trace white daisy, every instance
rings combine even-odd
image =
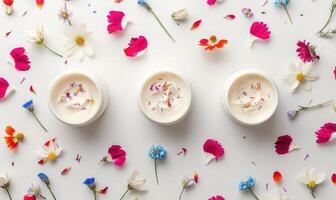
[[[9,176],[6,172],[1,172],[0,175],[0,186],[1,188],[5,188],[9,186],[11,181],[10,177]]]
[[[289,68],[289,74],[284,77],[284,80],[290,84],[290,89],[292,93],[295,93],[300,85],[307,91],[311,91],[312,90],[312,86],[310,82],[308,81],[314,81],[319,79],[319,76],[315,74],[310,73],[311,69],[312,71],[312,67],[311,63],[306,63],[298,62],[295,64],[291,64]]]
[[[271,192],[265,193],[261,196],[260,200],[286,200],[290,199],[288,197],[284,197],[280,192],[279,190],[272,190]]]
[[[44,43],[45,35],[44,28],[41,24],[41,26],[37,26],[35,30],[32,30],[27,33],[27,37],[26,39],[27,41],[33,43],[42,44]]]
[[[324,181],[326,177],[325,173],[319,173],[313,168],[309,170],[304,169],[301,174],[300,176],[299,174],[298,180],[302,183],[304,183],[309,189],[313,197],[315,198],[315,190],[318,185]]]
[[[134,170],[131,175],[127,181],[128,183],[128,187],[130,190],[145,191],[146,189],[144,187],[146,181],[147,180],[140,177],[140,172],[136,170]]]
[[[48,161],[55,161],[60,155],[62,151],[62,147],[61,149],[57,143],[56,143],[55,139],[53,139],[47,142],[38,150],[36,152],[37,155],[42,158],[39,162],[39,164],[44,164]]]
[[[68,57],[70,57],[74,55],[78,56],[80,61],[82,61],[86,56],[90,57],[93,56],[94,52],[92,45],[91,46],[92,40],[92,32],[88,31],[85,24],[83,24],[78,27],[74,26],[75,25],[71,26],[65,34],[68,38],[69,39],[66,45],[66,52]]]

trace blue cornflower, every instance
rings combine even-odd
[[[38,174],[38,176],[42,182],[44,182],[46,185],[54,200],[56,200],[56,198],[50,186],[50,182],[48,177],[44,172],[43,174],[42,172]]]
[[[164,148],[164,147],[160,145],[156,146],[152,145],[149,151],[149,156],[153,159],[162,159],[166,158],[167,154],[167,152]]]
[[[108,188],[109,187],[102,188],[104,189],[98,190],[96,189],[97,185],[97,184],[94,177],[89,177],[91,178],[86,178],[83,183],[83,184],[87,185],[90,190],[92,191],[94,198],[94,200],[98,199],[97,198],[97,193],[104,194],[105,194]]]
[[[146,0],[138,0],[137,3],[142,6],[146,6],[144,5],[147,4]]]
[[[96,185],[95,178],[91,177],[91,178],[84,179],[86,180],[82,183],[86,185],[91,189],[90,187],[91,187]]]
[[[34,110],[33,101],[31,98],[30,100],[26,102],[21,106],[31,112],[35,111]]]
[[[41,122],[36,115],[34,111],[34,106],[33,101],[31,98],[29,101],[25,102],[22,106],[22,107],[30,112],[34,117],[43,129],[47,132],[48,132],[44,125]]]
[[[154,160],[155,174],[156,179],[158,186],[159,184],[159,180],[157,170],[157,160],[161,160],[165,158],[166,158],[167,154],[167,152],[164,148],[164,147],[160,145],[156,146],[152,145],[150,148],[148,153],[150,157]]]
[[[274,1],[275,5],[281,6],[279,5],[288,5],[290,2],[290,0],[276,0]]]
[[[38,176],[42,182],[43,182],[47,185],[50,185],[50,182],[48,176],[44,173],[39,173]]]
[[[286,4],[287,6],[290,2],[290,0],[274,0],[274,4],[277,6],[282,6],[284,8],[289,20],[292,25],[293,23],[293,22],[288,10],[287,9]]]
[[[258,196],[254,193],[252,189],[255,185],[255,181],[253,177],[249,176],[246,179],[239,182],[239,190],[242,191],[247,190],[253,195],[256,200],[259,200]]]

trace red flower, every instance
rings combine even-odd
[[[313,45],[310,45],[310,42],[306,42],[305,40],[303,41],[298,41],[297,44],[298,47],[296,51],[301,60],[305,63],[308,62],[312,62],[320,59],[321,58],[317,55],[316,54],[315,50],[317,46]]]
[[[217,40],[217,37],[213,35],[208,39],[202,39],[199,41],[199,45],[202,46],[207,47],[203,50],[207,50],[211,51],[217,48],[221,49],[221,48],[225,47],[223,46],[229,42],[225,39]]]
[[[9,150],[15,150],[17,147],[19,142],[23,140],[24,138],[24,134],[22,133],[16,132],[16,130],[11,126],[7,126],[5,130],[6,132],[6,136],[4,138],[6,143]]]

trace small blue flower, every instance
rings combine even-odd
[[[28,110],[29,111],[33,111],[33,101],[31,98],[30,100],[26,102],[21,106],[24,108]]]
[[[154,159],[162,159],[166,158],[167,154],[167,152],[164,148],[164,147],[160,145],[156,146],[152,145],[154,146],[150,146],[152,147],[150,148],[148,153],[151,158]]]
[[[290,0],[276,0],[274,1],[275,5],[279,6],[284,5],[288,5],[290,2]]]
[[[90,187],[90,186],[95,185],[95,178],[91,177],[93,178],[89,178],[85,179],[86,180],[82,183],[84,184]]]
[[[146,0],[138,0],[137,3],[142,6],[146,6],[144,5],[147,4]]]
[[[291,110],[287,112],[287,115],[290,120],[294,120],[296,117],[298,113],[296,110]]]
[[[255,184],[255,181],[253,177],[249,176],[246,180],[243,180],[239,182],[239,190],[243,191],[244,190],[252,188]]]
[[[50,185],[50,182],[48,176],[44,173],[39,173],[38,176],[42,182],[43,182],[47,185]]]

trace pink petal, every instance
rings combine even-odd
[[[0,78],[0,101],[6,99],[8,95],[12,93],[14,91],[10,86],[6,79],[5,79],[1,77]]]
[[[220,143],[216,140],[212,139],[208,139],[203,145],[203,151],[212,155],[217,159],[223,156],[224,154],[224,149]]]
[[[19,48],[14,48],[10,53],[14,61],[15,68],[20,71],[26,71],[30,69],[30,62],[28,57],[25,53],[25,49],[22,47],[17,47]]]
[[[126,24],[123,24],[123,20],[125,15],[123,12],[119,11],[110,11],[108,16],[107,16],[109,24],[107,27],[108,33],[110,33],[110,34],[116,31],[121,31],[125,28]]]
[[[253,23],[250,29],[250,34],[255,37],[262,40],[268,40],[270,38],[271,32],[270,32],[268,27],[266,23],[256,21],[256,22]]]
[[[65,175],[73,168],[69,167],[67,167],[63,169],[61,173],[61,175]]]
[[[220,196],[222,195],[216,195],[218,196],[214,196],[210,198],[208,199],[210,200],[225,200],[224,197]]]
[[[123,166],[126,160],[126,151],[124,151],[120,145],[112,145],[108,150],[108,154],[111,156],[112,160],[112,162],[117,166],[121,166],[119,167]]]
[[[190,30],[193,30],[198,28],[202,22],[202,20],[198,20],[194,22],[191,27]]]
[[[334,77],[336,80],[336,65],[333,72],[334,73]]]
[[[315,132],[317,140],[316,139],[316,143],[321,144],[329,142],[336,138],[336,124],[332,123],[325,123],[320,129]]]
[[[148,42],[147,44],[147,40],[144,36],[140,36],[137,38],[132,38],[129,44],[129,45],[130,46],[125,49],[124,50],[126,56],[131,57],[135,57],[144,53],[144,52],[147,48]]]
[[[232,14],[228,14],[230,15],[227,15],[223,18],[227,19],[232,20],[236,18],[236,16]]]
[[[275,143],[275,147],[276,153],[280,154],[280,155],[288,153],[290,150],[290,145],[291,145],[293,140],[291,136],[287,135],[282,136],[278,137],[277,141]]]
[[[211,6],[216,4],[217,0],[207,0],[207,4]]]
[[[108,188],[109,187],[105,187],[105,188],[99,190],[98,192],[102,194],[105,194],[107,192]]]

